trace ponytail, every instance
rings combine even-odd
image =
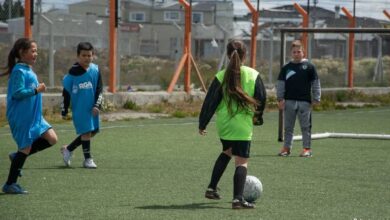
[[[240,71],[242,63],[245,57],[246,51],[245,45],[241,41],[233,40],[227,46],[227,54],[230,59],[229,63],[225,71],[224,80],[223,78],[222,84],[223,92],[225,95],[227,103],[227,108],[230,115],[236,114],[239,110],[243,110],[247,111],[256,109],[254,108],[259,105],[258,101],[251,97],[242,89],[241,82],[241,71]],[[233,102],[237,103],[237,109],[233,110]]]
[[[5,72],[0,74],[0,76],[3,76],[11,74],[13,68],[16,64],[19,59],[21,58],[19,53],[22,52],[24,52],[31,48],[31,44],[36,42],[28,38],[19,38],[14,44],[12,48],[9,53],[6,67],[4,67],[5,71]]]

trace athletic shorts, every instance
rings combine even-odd
[[[249,158],[250,153],[251,141],[238,141],[226,140],[220,139],[223,146],[223,151],[228,150],[226,149],[232,148],[232,154],[236,156],[239,156],[245,158]]]

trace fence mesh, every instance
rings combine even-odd
[[[38,43],[39,55],[37,63],[34,67],[41,81],[52,87],[60,88],[62,79],[70,67],[76,60],[76,45],[82,41],[90,41],[96,49],[96,57],[95,61],[100,67],[105,85],[108,85],[109,73],[109,0],[80,1],[72,4],[59,3],[54,5],[51,0],[34,0],[34,23],[32,27],[33,37]],[[139,22],[136,20],[154,13],[154,20],[175,19],[175,14],[168,13],[160,8],[152,8],[144,14],[140,13],[140,9],[128,6],[127,4],[141,2],[137,0],[121,0],[119,9],[118,44],[117,72],[118,85],[120,89],[127,89],[129,85],[148,88],[166,89],[170,81],[182,53],[184,33],[184,25],[182,21],[158,22]],[[194,8],[195,17],[200,23],[193,23],[192,51],[199,69],[207,84],[211,82],[220,65],[220,61],[224,54],[226,40],[234,38],[242,39],[250,49],[250,36],[243,34],[237,36],[233,35],[240,27],[236,25],[232,14],[227,13],[226,9],[215,7],[214,12],[215,17],[200,16],[201,9]],[[390,78],[390,37],[386,35],[364,34],[355,34],[354,86],[389,86]],[[310,60],[315,64],[324,87],[346,87],[348,34],[322,34],[310,34],[310,46],[308,52]],[[9,50],[15,40],[24,36],[24,1],[16,0],[5,0],[0,2],[0,66],[5,67]],[[280,68],[279,64],[280,50],[280,33],[275,29],[261,27],[258,34],[256,67],[261,73],[266,84],[274,85]],[[49,84],[49,51],[51,40],[53,38],[54,60],[54,86]],[[184,11],[179,8],[170,8],[168,12],[178,11],[180,19],[184,17]],[[289,43],[294,39],[299,38],[299,34],[292,34],[287,37],[287,52]],[[192,74],[192,81],[196,89],[200,87],[196,74]],[[6,87],[7,80],[3,77],[0,81],[0,87]],[[250,33],[250,26],[244,28],[243,33]],[[227,25],[224,19],[231,20],[232,26]],[[156,12],[160,12],[164,16],[159,18]],[[163,1],[145,1],[149,2],[165,2]],[[183,81],[180,77],[179,83]]]

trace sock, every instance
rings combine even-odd
[[[246,178],[247,172],[247,168],[243,166],[238,166],[235,171],[234,178],[234,199],[237,199],[241,201],[243,198],[243,194]]]
[[[75,150],[76,148],[82,144],[81,137],[82,136],[79,136],[72,141],[74,142],[72,142],[67,146],[67,150],[71,152]]]
[[[31,149],[29,155],[31,155],[38,152],[39,151],[41,151],[51,146],[52,146],[47,140],[41,137],[37,139],[33,142],[33,143],[31,147]]]
[[[86,159],[91,158],[90,151],[90,140],[82,140],[81,143],[82,143],[82,147],[85,160]]]
[[[230,157],[224,153],[221,153],[217,159],[216,161],[213,169],[210,183],[208,187],[209,188],[216,190],[217,185],[225,170],[231,158],[232,157]]]
[[[9,185],[16,183],[17,179],[21,169],[23,166],[26,159],[28,155],[18,151],[12,161],[11,164],[9,172],[9,175],[6,184]]]

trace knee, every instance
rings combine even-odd
[[[58,138],[55,134],[51,136],[47,141],[48,141],[50,145],[55,145],[57,143],[58,139]]]

